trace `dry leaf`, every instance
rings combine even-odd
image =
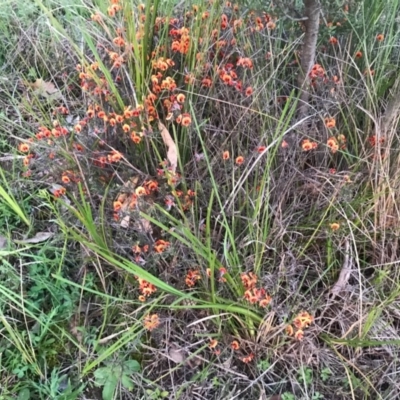
[[[168,352],[169,357],[176,363],[178,364],[182,363],[185,359],[186,358],[184,352],[184,350],[176,345],[177,344],[171,344],[171,346]]]
[[[167,158],[170,163],[172,171],[174,174],[176,172],[178,157],[177,147],[176,146],[167,128],[159,120],[158,124],[164,144],[168,147],[167,156]]]
[[[125,229],[127,229],[129,227],[130,221],[130,217],[131,216],[127,215],[123,217],[121,221],[120,226]]]
[[[80,323],[80,315],[79,313],[75,313],[70,322],[70,331],[72,335],[76,337],[80,344],[82,341],[82,334],[79,330],[78,328]]]
[[[57,89],[53,83],[45,81],[41,79],[37,79],[34,83],[30,84],[31,88],[33,89],[33,93],[34,93],[50,100],[56,100],[61,98],[62,96],[60,90]]]
[[[50,232],[38,232],[35,236],[29,239],[18,240],[14,240],[15,243],[20,244],[35,244],[40,243],[48,239],[54,235],[54,233]]]
[[[333,299],[341,293],[345,288],[348,282],[351,275],[353,261],[350,255],[350,243],[348,238],[346,238],[345,245],[345,253],[343,265],[337,281],[331,289],[329,293],[330,298]]]
[[[148,219],[141,218],[135,222],[134,227],[137,232],[145,234],[150,234],[150,236],[153,232],[153,230],[150,221],[146,220]]]

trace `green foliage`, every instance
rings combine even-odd
[[[313,372],[311,368],[305,367],[301,367],[298,372],[298,379],[303,385],[308,386],[312,384],[313,380]]]
[[[332,372],[329,368],[325,367],[327,368],[323,368],[320,373],[320,377],[323,382],[327,382],[330,378],[332,374]]]
[[[349,362],[336,352],[338,347],[362,352],[380,346],[396,346],[395,305],[400,292],[398,270],[398,153],[400,136],[395,118],[384,131],[387,104],[393,104],[399,85],[399,2],[352,1],[347,12],[342,1],[320,3],[323,10],[315,60],[324,74],[310,86],[310,112],[305,121],[296,121],[299,64],[303,31],[303,1],[242,1],[238,11],[223,2],[193,4],[147,0],[143,10],[127,0],[114,16],[108,1],[16,0],[7,2],[0,11],[0,64],[6,78],[0,81],[0,152],[14,156],[20,140],[31,140],[30,158],[12,160],[0,173],[0,226],[8,246],[0,251],[0,398],[75,400],[93,379],[104,400],[113,399],[124,389],[151,399],[163,399],[177,393],[190,398],[188,383],[205,380],[203,398],[231,398],[243,389],[243,397],[260,398],[252,382],[276,382],[276,391],[300,387],[302,398],[321,399],[332,395],[328,386],[340,387],[348,398],[375,397],[381,373],[372,367],[363,377],[352,372],[365,369],[365,358]],[[348,258],[357,271],[357,286],[350,279],[341,289],[341,296],[325,301]],[[62,100],[45,102],[28,87],[38,78],[58,85]],[[304,310],[319,316],[304,332],[284,332],[290,317]],[[322,345],[332,365],[305,366],[304,349]],[[168,167],[170,147],[160,135],[158,118],[165,124],[177,151],[177,176]],[[155,360],[150,350],[185,338],[172,349],[186,356],[175,365],[169,352]],[[38,231],[54,231],[54,238],[45,243],[22,245],[17,239]],[[117,211],[118,197],[138,195],[132,210]],[[147,330],[142,321],[148,314],[159,316],[160,326]],[[139,299],[139,280],[155,287],[152,295]],[[189,45],[183,52],[181,47],[181,28],[188,28]],[[157,189],[142,196],[135,191],[146,186],[151,178]],[[129,128],[108,121],[123,114]],[[340,146],[333,152],[327,140],[341,137]],[[354,291],[352,308],[346,302],[347,285]],[[160,88],[166,78],[174,80],[174,90]],[[167,69],[153,67],[162,58],[170,60]],[[323,118],[335,118],[336,127],[327,129]],[[230,394],[230,374],[246,375],[232,381],[235,394]],[[342,385],[331,373],[346,370]],[[332,305],[344,311],[336,324]],[[240,58],[250,58],[252,67],[239,66]],[[166,241],[166,251],[156,251],[157,241]],[[111,61],[111,54],[123,57],[119,67]],[[203,339],[219,337],[217,349]],[[302,147],[305,139],[316,145],[311,151]],[[241,344],[239,350],[229,347],[233,337]],[[185,113],[191,121],[185,126],[178,119]],[[296,399],[292,392],[284,392],[282,400]],[[388,365],[387,376],[396,377],[397,371]],[[116,47],[114,39],[123,38],[125,47]],[[188,273],[196,271],[196,280],[188,283]],[[244,284],[251,271],[256,282]],[[67,192],[54,194],[63,183]],[[37,138],[44,126],[47,137]],[[359,336],[351,329],[360,323]],[[129,189],[132,176],[138,185]]]
[[[114,395],[118,385],[120,384],[129,391],[133,391],[134,384],[131,375],[132,375],[140,371],[140,364],[135,360],[128,360],[120,362],[109,362],[106,366],[98,368],[94,371],[95,383],[98,386],[103,387],[102,394],[102,400],[110,400],[114,399]]]
[[[161,400],[169,397],[169,392],[158,388],[157,388],[153,390],[151,389],[147,389],[146,392],[149,397],[148,398],[152,400]]]
[[[293,394],[289,392],[283,392],[281,396],[282,400],[294,400],[296,399],[294,395],[295,394]]]

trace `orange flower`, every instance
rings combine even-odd
[[[301,329],[300,329],[296,331],[294,335],[295,339],[299,341],[302,341],[304,337],[304,331]]]
[[[355,58],[360,59],[358,58],[362,58],[363,54],[361,51],[357,51],[355,54]]]
[[[144,319],[143,322],[144,328],[150,331],[158,327],[160,323],[159,318],[157,314],[151,314],[153,315],[148,314]]]
[[[375,75],[375,71],[372,69],[366,69],[364,72],[364,76],[373,76]]]
[[[380,137],[378,141],[377,139],[377,136],[375,135],[368,137],[369,144],[372,146],[377,146],[375,145],[379,142],[381,144],[385,142],[385,138],[384,137]]]
[[[379,34],[376,36],[376,40],[380,42],[382,42],[384,40],[384,36],[383,34]]]
[[[187,275],[185,279],[185,282],[188,287],[193,287],[196,283],[197,280],[202,279],[198,270],[189,270]]]
[[[80,133],[82,130],[82,125],[80,124],[76,124],[74,127],[75,132]]]
[[[181,125],[186,127],[190,125],[191,123],[191,117],[189,113],[184,113],[183,115],[182,113]]]
[[[286,326],[285,331],[288,336],[292,336],[294,334],[294,330],[292,326],[292,324],[291,326],[290,324]]]
[[[19,151],[24,152],[24,153],[29,152],[30,148],[30,146],[29,145],[25,143],[21,143],[18,147]]]
[[[248,97],[252,95],[253,93],[253,91],[252,87],[247,87],[245,91],[245,95]]]
[[[156,181],[152,180],[144,182],[144,186],[151,192],[153,192],[157,190],[158,188],[158,183]]]
[[[264,308],[267,307],[270,303],[272,299],[271,298],[269,295],[265,295],[265,298],[260,300],[259,302],[259,306]]]
[[[247,273],[242,273],[241,275],[241,279],[243,284],[246,289],[250,289],[254,288],[257,282],[257,276],[252,272]]]
[[[136,254],[141,253],[141,249],[139,245],[137,244],[136,244],[132,246],[132,251]]]
[[[125,45],[125,42],[123,38],[121,37],[117,37],[113,39],[113,43],[118,46],[121,47]]]
[[[331,223],[330,225],[330,229],[333,231],[337,231],[340,227],[340,224],[338,223]]]
[[[122,123],[124,119],[124,116],[120,115],[116,115],[115,118],[116,122],[118,123]]]
[[[231,84],[233,80],[231,76],[227,74],[223,74],[221,77],[221,78],[225,84],[229,85]]]
[[[331,117],[327,117],[326,119],[325,117],[324,123],[325,121],[325,126],[329,129],[333,128],[337,125],[336,124],[335,118]]]
[[[276,24],[272,21],[269,21],[266,26],[268,28],[266,29],[273,30],[276,28]]]
[[[257,152],[261,154],[262,153],[265,151],[266,147],[264,146],[260,146],[257,148]]]
[[[114,201],[113,204],[113,209],[115,212],[119,212],[121,210],[122,206],[122,205],[121,201]]]
[[[231,348],[236,351],[237,350],[240,348],[240,345],[238,341],[237,340],[233,340],[231,343]]]
[[[227,272],[226,268],[222,267],[220,267],[219,270],[220,277],[219,280],[221,282],[226,282],[226,278],[224,278],[224,276]]]
[[[28,167],[30,163],[30,158],[28,157],[24,157],[23,160],[23,165],[26,167]]]
[[[224,151],[222,155],[223,160],[228,160],[230,158],[230,154],[229,151]]]
[[[177,101],[180,103],[184,103],[185,101],[185,95],[181,93],[177,95]]]
[[[287,141],[283,140],[281,144],[282,149],[283,148],[287,148],[289,145]]]
[[[202,79],[201,83],[203,87],[211,87],[212,85],[212,81],[211,79],[206,77],[207,78]]]
[[[154,251],[157,253],[161,253],[163,252],[169,247],[170,243],[170,242],[160,239],[156,241],[154,245]]]
[[[135,144],[139,144],[141,141],[141,137],[139,136],[134,132],[132,132],[131,135],[131,139]]]
[[[323,67],[319,64],[315,64],[312,68],[309,74],[310,78],[314,79],[320,77],[318,78],[323,78],[325,75],[325,71]]]
[[[237,165],[241,165],[243,164],[245,159],[244,158],[243,156],[238,156],[235,161],[235,162]]]
[[[66,189],[63,187],[58,188],[60,189],[54,189],[53,194],[56,198],[58,198],[66,194]]]
[[[334,137],[330,137],[327,142],[327,145],[331,150],[333,154],[336,153],[339,148],[339,145],[337,139]]]
[[[249,58],[241,58],[243,57],[239,58],[237,62],[237,66],[242,66],[243,68],[247,68],[252,69],[253,67],[253,63],[251,59]]]
[[[122,155],[121,153],[115,150],[113,150],[107,157],[108,161],[111,162],[117,162],[121,160],[123,156]]]
[[[64,184],[66,184],[70,183],[71,180],[70,179],[67,175],[62,175],[62,178],[61,179]]]
[[[152,284],[141,278],[138,278],[139,284],[139,291],[143,296],[148,297],[157,291],[157,288]]]
[[[304,139],[301,144],[303,151],[309,151],[314,149],[318,146],[316,142],[312,142],[308,139]]]
[[[254,358],[254,353],[250,353],[248,356],[244,357],[240,360],[242,360],[242,362],[246,363],[246,364],[251,362]]]
[[[211,339],[209,344],[209,348],[214,349],[218,344],[218,340],[214,339]]]
[[[308,312],[304,311],[303,311],[298,314],[298,319],[299,317],[302,321],[304,327],[308,327],[314,320],[313,316],[311,316]]]
[[[94,13],[96,14],[92,14],[91,17],[92,21],[97,22],[98,22],[98,23],[102,21],[102,18],[100,14]]]
[[[314,320],[312,316],[307,312],[303,311],[304,312],[300,312],[293,321],[293,325],[298,329],[303,329],[309,326],[313,321]]]
[[[148,194],[146,189],[144,187],[140,186],[138,186],[135,190],[135,194],[138,196],[143,196]]]
[[[332,36],[329,40],[329,43],[333,45],[336,45],[338,42],[337,38],[333,37]]]

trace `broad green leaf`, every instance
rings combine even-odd
[[[127,375],[123,374],[121,378],[121,383],[127,390],[131,391],[133,388],[134,387],[132,379]]]
[[[129,374],[136,373],[134,372],[139,372],[141,368],[139,362],[136,360],[128,360],[124,362],[124,373]]]
[[[103,388],[102,395],[103,400],[113,400],[115,391],[118,383],[118,378],[114,375],[109,375],[108,379],[105,384]]]

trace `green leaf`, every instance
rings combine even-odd
[[[17,400],[29,400],[30,398],[30,390],[28,388],[24,388],[19,392]]]
[[[134,387],[132,379],[127,375],[125,374],[123,374],[121,378],[121,383],[123,386],[125,388],[131,391],[133,388]]]
[[[113,400],[115,391],[118,383],[118,378],[114,375],[109,375],[108,379],[105,384],[102,393],[102,399],[105,400]]]
[[[112,374],[112,373],[109,367],[103,367],[96,369],[96,371],[94,373],[95,380],[97,385],[103,386],[107,381]]]
[[[123,366],[124,372],[124,373],[128,374],[132,374],[140,371],[140,365],[138,361],[136,360],[128,360],[124,362],[124,368]]]

